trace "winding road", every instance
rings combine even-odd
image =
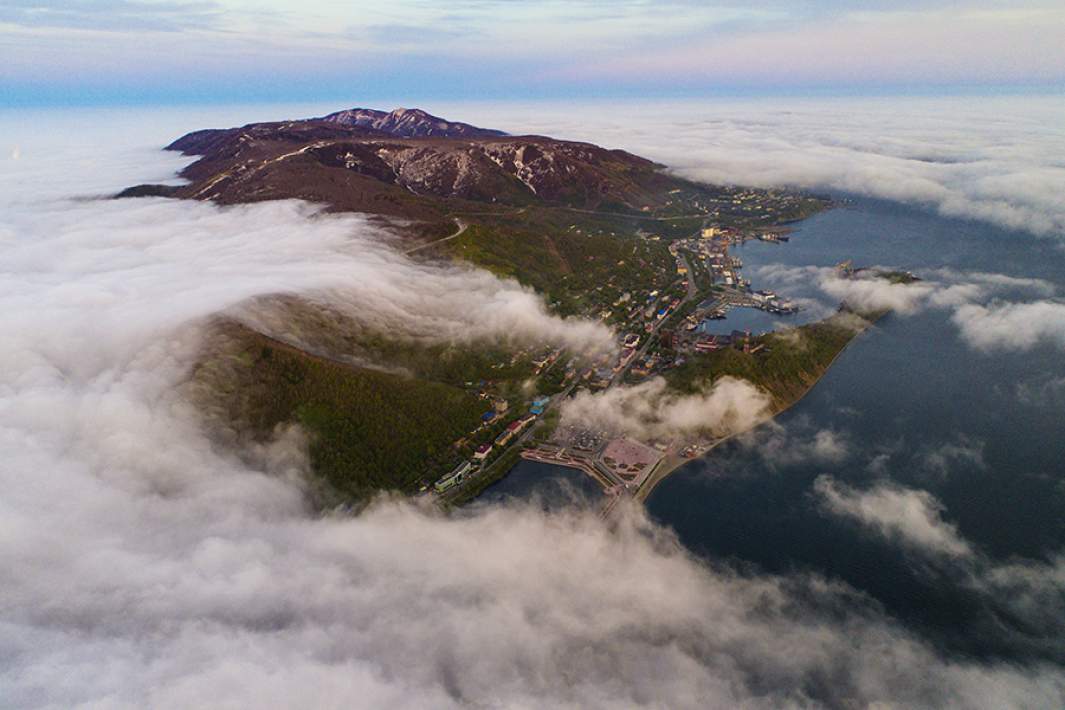
[[[409,255],[416,252],[442,243],[456,238],[460,236],[465,232],[469,225],[461,220],[456,219],[457,230],[453,233],[440,239],[414,247],[405,251],[404,254]]]

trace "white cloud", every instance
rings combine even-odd
[[[931,207],[948,216],[965,217],[1065,239],[1065,167],[1058,157],[1065,153],[1065,109],[1058,97],[956,97],[923,99],[894,97],[878,99],[724,99],[647,103],[603,102],[585,106],[466,106],[463,114],[505,129],[576,138],[623,148],[660,161],[687,177],[716,183],[839,190]]]
[[[970,557],[973,553],[972,548],[959,534],[955,526],[942,518],[943,506],[928,492],[882,484],[866,490],[859,490],[838,482],[830,476],[820,476],[815,481],[814,488],[824,509],[833,514],[850,518],[888,538],[897,539],[923,552],[959,557]]]
[[[308,511],[299,482],[307,467],[300,431],[291,428],[244,460],[214,446],[177,388],[198,351],[202,318],[263,294],[342,291],[363,265],[384,257],[360,241],[360,220],[310,218],[305,208],[286,203],[227,210],[192,203],[55,201],[34,191],[109,166],[104,155],[78,162],[19,161],[38,171],[5,181],[0,213],[4,268],[0,274],[0,646],[3,702],[20,707],[401,707],[862,706],[1060,706],[1065,699],[1065,677],[1060,667],[1034,662],[1025,667],[945,658],[842,586],[814,578],[739,575],[694,561],[672,536],[633,510],[609,527],[592,514],[545,515],[539,510],[495,507],[449,517],[387,500],[356,519],[319,517]],[[716,412],[744,411],[752,393],[737,383],[717,399]],[[429,314],[445,323],[468,316],[430,305]],[[692,400],[684,418],[705,414],[704,401]],[[468,272],[435,274],[467,283]],[[74,121],[81,136],[92,126]]]
[[[1056,655],[1057,641],[1065,631],[1065,558],[1059,552],[1049,554],[1046,559],[996,558],[973,547],[959,532],[956,526],[943,519],[944,506],[930,493],[883,482],[866,489],[856,489],[824,474],[816,479],[813,487],[817,502],[825,512],[854,521],[875,533],[921,554],[921,563],[913,568],[919,575],[937,579],[935,583],[956,586],[975,599],[994,617],[1005,613],[1013,622],[1005,626],[995,619],[992,627],[1002,641],[1033,649],[1042,641],[1051,644],[1045,649]],[[1017,631],[1018,626],[1027,629],[1031,635]]]
[[[1042,344],[1065,346],[1065,303],[1051,298],[1057,293],[1057,286],[1043,279],[1015,277],[1003,274],[940,269],[922,273],[924,280],[906,284],[899,284],[868,276],[864,278],[841,278],[836,269],[825,267],[794,267],[777,264],[760,267],[757,275],[777,283],[796,285],[814,283],[820,291],[833,299],[867,310],[889,309],[899,315],[910,315],[928,308],[952,310],[951,319],[965,343],[982,350],[1027,350]],[[1047,297],[1037,301],[1017,302],[999,300],[1002,295],[1021,297],[1033,295]]]
[[[852,455],[852,443],[844,432],[831,429],[813,431],[805,419],[792,419],[786,427],[776,421],[772,420],[737,439],[743,446],[755,452],[767,466],[774,468],[808,464],[840,464]]]
[[[1038,374],[1030,381],[1018,383],[1016,390],[1017,399],[1022,403],[1031,406],[1046,406],[1058,402],[1065,403],[1065,376],[1057,376],[1042,374]]]
[[[849,279],[841,278],[833,273],[824,273],[821,277],[819,284],[824,292],[863,311],[889,309],[896,313],[904,315],[912,314],[920,308],[920,303],[932,293],[934,286],[926,282],[918,282],[907,284],[892,283],[886,280],[877,278],[859,278]]]
[[[910,283],[893,283],[885,279],[877,278],[870,274],[859,274],[852,278],[843,278],[835,268],[810,266],[798,267],[779,265],[767,265],[758,269],[759,278],[768,278],[777,283],[806,284],[815,283],[819,290],[837,302],[845,302],[856,308],[866,311],[889,309],[901,315],[909,315],[919,311],[927,305],[929,300],[942,286],[938,283],[930,281],[918,281]]]
[[[1023,618],[1030,627],[1039,629],[1048,636],[1065,634],[1065,556],[1059,553],[1051,555],[1046,561],[1011,560],[1004,563],[989,565],[976,581],[976,587],[993,598],[1001,600],[1008,600],[1007,605],[1011,612]]]
[[[921,456],[921,460],[925,467],[940,475],[947,475],[955,464],[962,463],[978,469],[986,469],[986,462],[984,456],[984,446],[983,442],[974,441],[960,435],[956,441],[946,443],[925,452]]]
[[[929,273],[930,277],[943,281],[946,284],[930,297],[930,304],[937,307],[952,307],[974,302],[984,301],[993,295],[1000,294],[1005,292],[1046,297],[1053,296],[1057,290],[1055,285],[1043,279],[1014,277],[1004,274],[980,272],[960,272],[950,269],[939,269]]]
[[[721,378],[702,392],[684,395],[671,390],[663,378],[657,377],[640,384],[614,387],[597,393],[582,391],[564,403],[562,410],[562,422],[642,438],[666,438],[704,432],[720,435],[747,430],[767,415],[770,401],[768,395],[746,381],[727,377]]]
[[[958,307],[951,319],[959,329],[963,338],[974,347],[986,350],[1007,350],[1011,349],[1028,350],[1038,345],[1047,344],[1065,348],[1065,303],[1054,301],[1038,301],[1026,303],[993,303],[988,306],[977,304],[968,304]]]
[[[98,322],[97,327],[116,330],[118,321],[156,333],[188,320],[233,307],[256,295],[301,293],[314,300],[324,300],[360,324],[424,342],[473,342],[479,339],[555,342],[583,350],[611,349],[611,335],[603,325],[584,320],[564,320],[549,314],[539,296],[516,283],[470,267],[416,263],[389,248],[387,235],[358,216],[323,215],[307,204],[281,201],[249,206],[218,208],[210,204],[154,199],[133,201],[70,203],[41,216],[14,215],[10,221],[17,241],[7,248],[6,258],[12,269],[54,280],[45,296],[63,303],[76,299],[93,301],[102,307],[100,316],[117,322]],[[39,320],[42,305],[31,284],[13,297],[20,310],[6,316],[26,327]],[[173,297],[177,301],[165,313],[144,312],[141,299]],[[199,267],[217,278],[206,282],[189,274]],[[86,351],[92,351],[97,332],[84,332]],[[251,319],[255,311],[246,305],[239,312]],[[77,330],[61,338],[67,343]]]

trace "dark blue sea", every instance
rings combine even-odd
[[[927,308],[910,315],[890,315],[856,339],[806,397],[771,424],[677,470],[656,489],[647,504],[651,517],[674,530],[692,552],[748,573],[810,574],[845,583],[867,596],[869,604],[904,623],[948,653],[978,658],[1039,659],[1065,664],[1065,639],[1060,638],[1060,624],[1034,625],[991,580],[1010,565],[1044,569],[1065,546],[1065,386],[1065,355],[1052,346],[982,352],[963,341],[948,309]],[[927,280],[966,279],[965,273],[987,273],[1043,279],[1065,287],[1065,251],[1060,242],[884,201],[857,199],[798,224],[789,244],[749,243],[735,250],[755,288],[769,288],[806,305],[802,314],[775,320],[792,325],[833,311],[839,302],[818,290],[813,277],[795,279],[793,267],[830,267],[843,260],[913,271]],[[921,553],[894,534],[827,511],[814,481],[826,476],[836,490],[902,489],[934,497],[941,523],[952,527],[974,552],[962,558]],[[541,472],[524,463],[496,489],[526,492]],[[994,295],[1003,300],[1033,300],[1032,293],[1005,289]],[[836,443],[833,456],[816,455],[818,436]]]

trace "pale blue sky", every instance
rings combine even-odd
[[[1011,86],[1060,88],[1065,82],[1065,5],[1059,0],[869,1],[849,3],[838,0],[666,0],[581,0],[530,2],[491,0],[348,2],[321,0],[5,0],[0,8],[0,104],[26,104],[286,100],[561,97],[568,96],[681,96],[784,91],[854,93],[897,91],[929,93]]]

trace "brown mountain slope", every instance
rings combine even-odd
[[[419,109],[398,108],[390,112],[361,108],[354,108],[336,112],[323,117],[323,121],[349,126],[357,126],[382,131],[396,137],[450,137],[481,138],[502,136],[507,135],[502,131],[481,128],[465,123],[448,121]]]
[[[388,113],[355,109],[318,119],[252,124],[239,128],[195,131],[177,140],[167,148],[202,157],[181,172],[190,184],[174,188],[133,188],[124,195],[157,194],[234,203],[297,197],[327,203],[339,211],[358,211],[419,219],[455,209],[454,200],[518,207],[535,204],[640,214],[666,206],[670,190],[694,188],[692,184],[660,172],[661,166],[623,151],[606,149],[590,144],[533,136],[510,137],[499,132],[445,121],[413,109]]]

